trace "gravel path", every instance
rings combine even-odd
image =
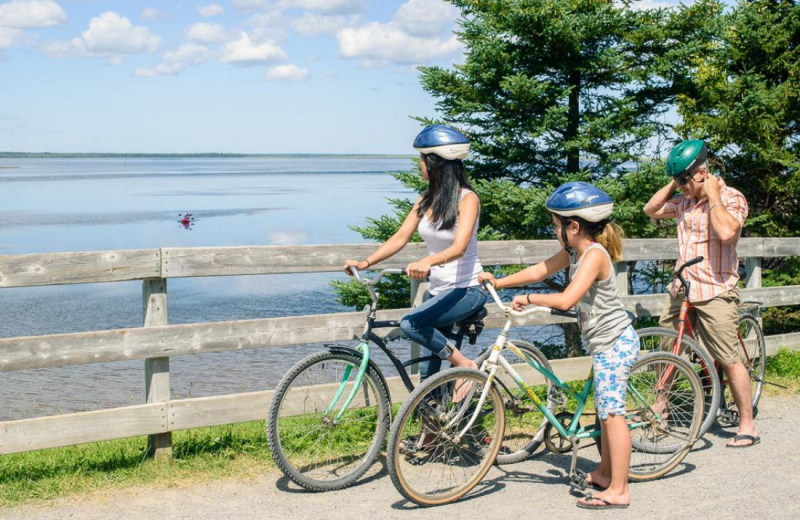
[[[522,518],[541,517],[551,519],[615,518],[726,519],[800,519],[800,398],[767,396],[763,401],[757,422],[763,442],[752,449],[728,450],[723,445],[734,431],[713,429],[675,471],[662,480],[631,485],[632,504],[629,510],[587,511],[576,508],[563,475],[569,464],[569,456],[541,455],[525,463],[492,469],[485,480],[461,502],[439,508],[423,509],[402,499],[386,476],[383,464],[378,465],[359,485],[343,491],[321,494],[302,492],[272,471],[256,480],[215,482],[168,489],[136,488],[57,500],[43,504],[0,510],[0,518],[10,520],[62,519],[101,520],[130,519],[306,519],[431,519],[446,515],[448,520],[487,517]],[[579,467],[589,470],[598,459],[595,447],[589,446],[581,452]]]

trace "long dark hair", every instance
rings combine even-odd
[[[432,210],[431,222],[438,224],[437,229],[442,230],[452,230],[457,220],[461,188],[474,190],[464,173],[462,160],[446,160],[435,154],[431,153],[421,155],[430,179],[428,189],[424,192],[418,210],[418,215],[421,219],[428,210]]]

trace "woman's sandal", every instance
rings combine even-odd
[[[594,496],[586,497],[586,500],[593,501],[597,501],[602,503],[598,504],[593,504],[586,502],[577,501],[577,507],[587,509],[625,509],[629,507],[629,504],[613,504],[604,499],[600,497]]]

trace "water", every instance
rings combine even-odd
[[[412,162],[408,158],[330,157],[277,157],[238,159],[40,159],[0,160],[0,165],[16,167],[0,170],[0,254],[10,254],[171,247],[363,243],[362,236],[348,228],[389,211],[388,197],[410,197],[410,193],[387,172],[408,169]],[[346,278],[342,273],[179,279],[169,280],[169,323],[188,323],[350,311],[337,303],[329,281]],[[141,282],[7,289],[0,290],[0,337],[100,330],[142,326]],[[143,397],[143,361],[126,362],[0,373],[0,421],[142,403]],[[319,346],[309,346],[175,357],[171,361],[173,395],[178,399],[272,388],[289,366]],[[179,215],[188,212],[197,218],[189,231],[178,223]]]
[[[360,235],[348,228],[390,211],[388,199],[413,196],[387,172],[409,169],[410,158],[328,157],[275,157],[237,159],[40,159],[0,160],[0,165],[16,167],[0,170],[0,254],[15,254],[171,247],[364,243]],[[347,278],[342,273],[172,279],[168,283],[168,313],[172,324],[303,315],[350,311],[337,303],[330,281]],[[8,337],[138,327],[142,325],[141,282],[0,289],[0,337]],[[135,361],[0,373],[0,421],[138,404],[144,400],[144,361]],[[171,357],[172,396],[177,399],[272,389],[296,361],[322,348],[320,344]],[[547,327],[516,331],[520,336],[541,339],[560,335],[560,328]],[[476,346],[464,349],[472,357],[493,340],[496,331],[487,331]],[[178,224],[179,216],[190,211],[197,220],[189,231]],[[390,376],[394,372],[385,356],[379,352],[372,355]],[[391,346],[406,360],[409,344],[400,339]]]

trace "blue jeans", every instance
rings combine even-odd
[[[449,327],[473,314],[483,307],[487,300],[487,293],[476,286],[475,287],[450,289],[433,296],[426,294],[424,303],[407,314],[400,322],[400,327],[408,338],[433,352],[438,358],[420,363],[420,370],[421,380],[425,380],[439,371],[441,367],[441,360],[450,355],[450,351],[447,347],[447,338],[437,328]]]

